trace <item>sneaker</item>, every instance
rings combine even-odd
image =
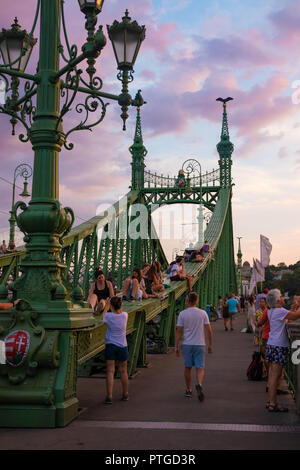
[[[185,393],[185,397],[192,398],[192,391],[188,390],[186,390]]]
[[[199,402],[200,401],[202,402],[204,399],[204,394],[202,388],[203,387],[199,384],[197,384],[196,386],[196,390],[198,395]]]
[[[161,302],[162,301],[168,298],[168,295],[162,295],[164,296],[160,297]]]
[[[112,404],[112,398],[108,397],[106,397],[104,401],[104,404]]]
[[[129,395],[127,394],[123,394],[121,400],[124,401],[128,401],[129,399]]]

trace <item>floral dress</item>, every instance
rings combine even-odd
[[[253,341],[254,345],[259,345],[260,347],[262,343],[261,338],[261,334],[262,328],[259,328],[255,327],[254,330],[254,339]],[[262,317],[264,313],[264,310],[260,309],[256,311],[254,317],[254,321],[259,322],[262,320]]]

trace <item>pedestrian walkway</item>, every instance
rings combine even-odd
[[[204,386],[205,402],[199,403],[195,392],[192,399],[184,397],[185,386],[183,376],[182,358],[177,358],[172,348],[167,355],[149,355],[148,359],[151,363],[151,367],[144,369],[130,382],[130,402],[121,402],[121,385],[117,379],[115,386],[114,401],[112,405],[104,405],[105,389],[105,379],[98,377],[78,380],[79,399],[82,412],[78,419],[65,428],[49,430],[25,429],[0,429],[0,449],[84,449],[131,450],[160,449],[173,450],[252,449],[274,449],[283,450],[300,448],[300,420],[295,411],[295,405],[290,395],[281,397],[279,401],[290,408],[290,413],[269,413],[265,408],[267,397],[265,390],[267,382],[249,382],[245,374],[253,353],[252,335],[240,332],[245,325],[245,317],[241,314],[237,319],[234,331],[225,332],[222,319],[212,324],[214,335],[213,354],[207,356]]]

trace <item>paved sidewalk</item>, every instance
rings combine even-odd
[[[130,381],[130,402],[120,401],[121,394],[120,381],[116,381],[113,405],[104,405],[105,389],[105,380],[98,377],[78,380],[78,394],[83,411],[79,418],[65,428],[55,429],[0,429],[0,449],[118,449],[123,450],[168,449],[200,449],[300,449],[300,420],[295,411],[295,405],[290,395],[279,397],[281,403],[290,407],[289,413],[270,413],[264,408],[268,397],[265,392],[266,382],[248,382],[246,372],[254,349],[251,335],[239,332],[245,325],[245,319],[242,314],[237,318],[235,331],[225,332],[222,319],[212,324],[214,335],[213,353],[206,358],[206,374],[204,384],[205,400],[200,404],[195,393],[192,399],[185,398],[182,358],[177,358],[173,350],[166,355],[148,355],[152,367],[140,370],[140,374]]]

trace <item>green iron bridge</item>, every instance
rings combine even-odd
[[[64,268],[62,272],[63,287],[55,290],[54,297],[55,305],[52,311],[37,315],[37,307],[24,300],[19,309],[30,313],[11,316],[10,311],[1,312],[0,339],[4,339],[8,331],[14,330],[18,327],[29,332],[34,339],[27,361],[18,367],[0,366],[0,426],[29,427],[53,427],[64,426],[78,415],[78,403],[76,392],[76,376],[90,376],[104,364],[103,353],[105,346],[105,327],[99,317],[94,315],[86,301],[93,271],[96,266],[101,266],[105,273],[112,273],[119,287],[135,266],[141,267],[143,263],[159,260],[165,270],[168,262],[151,218],[154,207],[177,203],[200,204],[211,211],[212,215],[205,232],[205,239],[209,241],[213,252],[207,254],[202,263],[186,263],[186,272],[192,276],[193,288],[199,295],[201,308],[211,304],[217,304],[217,296],[238,291],[234,255],[231,200],[232,194],[231,170],[233,146],[229,138],[226,105],[224,101],[221,138],[217,146],[219,157],[219,168],[208,173],[194,175],[194,161],[187,161],[186,171],[182,168],[176,178],[160,176],[145,169],[145,158],[147,151],[143,142],[139,102],[140,94],[137,98],[137,115],[134,141],[130,149],[132,156],[132,175],[130,192],[123,198],[122,205],[118,202],[105,212],[74,228],[63,238],[60,260]],[[167,282],[166,298],[147,299],[140,302],[124,303],[124,308],[129,314],[127,330],[129,350],[128,371],[130,376],[134,374],[137,367],[146,367],[146,340],[149,333],[163,342],[165,353],[174,343],[177,314],[184,308],[185,298],[188,290],[187,281]],[[25,249],[19,248],[16,252],[1,256],[0,301],[7,302],[12,277],[15,285],[20,278],[20,264],[26,256]],[[124,237],[124,219],[126,228],[137,216],[132,214],[132,209],[136,203],[143,205],[148,215],[148,235],[132,239],[127,231]],[[68,315],[59,314],[59,322],[54,310],[67,303],[72,305]],[[37,294],[38,310],[43,311],[43,306]],[[114,237],[108,231],[112,224],[114,228]],[[158,321],[152,322],[155,317]]]
[[[17,201],[11,209],[11,229],[15,221],[24,235],[25,248],[19,247],[16,252],[0,256],[0,303],[22,299],[14,308],[0,311],[0,345],[8,345],[5,362],[1,356],[0,365],[0,427],[63,427],[78,416],[77,377],[91,375],[102,367],[105,344],[105,327],[86,301],[92,274],[97,266],[113,276],[119,287],[132,270],[156,259],[166,268],[168,262],[153,223],[152,213],[160,207],[172,204],[196,204],[212,213],[204,235],[214,252],[208,253],[202,263],[186,263],[186,269],[192,278],[193,288],[199,295],[201,307],[217,303],[217,296],[238,291],[241,281],[241,252],[239,248],[237,270],[234,257],[231,198],[232,194],[231,172],[233,145],[230,141],[227,118],[227,102],[233,98],[221,99],[223,110],[221,137],[217,147],[219,156],[218,169],[202,174],[200,164],[191,159],[184,162],[176,177],[159,175],[146,169],[145,162],[147,151],[143,142],[140,111],[143,101],[139,92],[133,101],[128,88],[133,79],[133,69],[141,44],[145,38],[145,27],[130,19],[128,9],[120,22],[116,20],[107,28],[117,62],[118,78],[123,86],[119,95],[102,92],[103,79],[96,76],[96,61],[106,43],[102,25],[95,27],[105,0],[79,0],[79,7],[85,18],[86,40],[80,49],[68,39],[63,0],[37,0],[31,33],[22,30],[16,18],[11,28],[0,32],[0,44],[4,63],[0,65],[0,78],[4,81],[6,96],[5,104],[0,104],[0,113],[9,116],[14,135],[16,125],[21,124],[24,130],[19,136],[21,142],[31,142],[34,154],[34,165],[31,201],[27,204]],[[132,173],[130,192],[101,214],[72,229],[75,217],[71,208],[62,206],[59,200],[59,154],[63,148],[72,151],[73,145],[68,139],[73,132],[92,129],[100,124],[105,116],[107,105],[104,101],[116,101],[122,110],[121,118],[125,129],[129,105],[138,107],[134,142],[130,148]],[[129,314],[127,330],[129,349],[128,372],[132,376],[138,367],[146,366],[147,336],[156,337],[164,352],[173,345],[177,314],[183,308],[188,287],[187,281],[167,283],[166,296],[123,305]],[[40,16],[38,65],[34,74],[24,73],[36,40],[33,35]],[[74,106],[81,121],[69,130],[65,118]],[[21,80],[25,91],[19,96]],[[294,369],[288,372],[295,382]],[[131,227],[135,227],[135,237],[131,232]],[[88,66],[83,73],[84,62]]]

